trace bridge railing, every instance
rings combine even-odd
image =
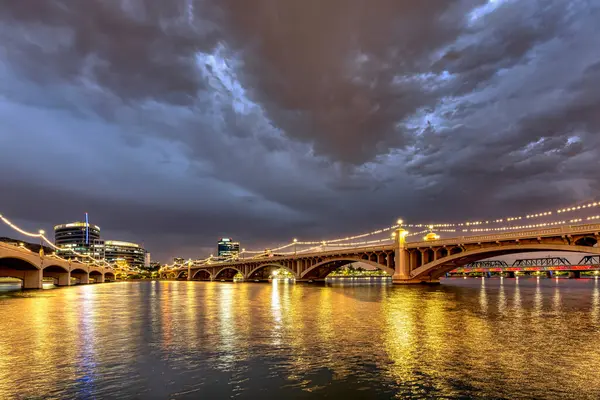
[[[11,251],[15,251],[23,253],[25,255],[32,256],[39,255],[34,251],[30,250],[24,247],[17,244],[10,243],[6,242],[0,242],[0,248]],[[80,260],[71,260],[70,263],[84,265],[88,267],[97,267],[105,271],[113,271],[114,268],[107,266],[102,266],[84,262]],[[58,257],[53,254],[48,254],[43,257],[54,258],[63,263],[69,263],[69,261],[64,260]]]
[[[257,258],[251,258],[239,259],[235,261],[216,262],[199,266],[194,264],[191,268],[195,269],[219,266],[232,266],[258,262],[270,262],[306,258],[341,255],[340,256],[357,254],[358,253],[380,251],[386,251],[393,250],[394,246],[392,245],[359,247],[347,248],[343,248],[332,250],[318,252],[304,253],[290,254],[282,256],[265,257]],[[187,269],[187,266],[182,266],[176,270],[182,270]]]
[[[472,243],[485,242],[524,238],[537,237],[543,237],[558,236],[581,233],[597,232],[600,231],[600,224],[587,224],[583,225],[566,226],[551,228],[525,230],[521,230],[512,232],[495,234],[489,234],[473,236],[463,236],[451,238],[428,241],[412,242],[406,244],[409,248],[421,247],[429,247],[433,245],[439,246],[442,245],[457,245],[465,243]]]

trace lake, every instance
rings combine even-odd
[[[228,398],[250,399],[313,398],[350,399],[427,398],[552,399],[559,398],[600,399],[600,287],[597,279],[447,279],[435,286],[347,285],[321,286],[289,283],[153,282],[121,282],[46,290],[0,293],[0,399],[25,398],[211,399]]]

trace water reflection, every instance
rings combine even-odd
[[[600,288],[597,280],[581,281],[527,278],[513,279],[488,278],[484,279],[450,279],[436,287],[343,286],[329,287],[283,283],[155,282],[96,285],[20,293],[0,298],[0,355],[0,398],[226,398],[301,398],[305,397],[356,398],[598,398],[600,394],[600,350],[594,345],[600,338]]]

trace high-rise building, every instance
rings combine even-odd
[[[145,255],[145,259],[144,266],[147,270],[150,266],[151,262],[151,254],[150,252],[146,252]]]
[[[72,250],[82,254],[92,254],[93,244],[100,241],[100,226],[89,224],[89,222],[73,222],[71,223],[56,225],[54,229],[55,245],[61,249],[56,251],[62,256],[67,257],[74,257]]]
[[[217,256],[219,258],[228,258],[235,257],[239,256],[239,250],[240,246],[239,242],[235,242],[230,238],[221,238],[218,243],[218,247]]]
[[[104,242],[104,257],[107,262],[126,265],[132,268],[142,268],[145,266],[146,256],[146,250],[137,244],[128,242],[108,240]]]

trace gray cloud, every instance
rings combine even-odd
[[[600,144],[597,83],[600,79],[599,6],[590,1],[421,1],[259,1],[251,2],[185,0],[164,2],[141,1],[0,1],[0,166],[3,170],[1,212],[27,224],[50,226],[89,211],[108,234],[142,242],[163,260],[175,255],[198,256],[207,253],[218,235],[232,235],[260,248],[296,237],[319,238],[367,230],[390,223],[400,216],[408,220],[455,220],[474,215],[483,218],[526,212],[596,197],[600,193],[597,177]]]

